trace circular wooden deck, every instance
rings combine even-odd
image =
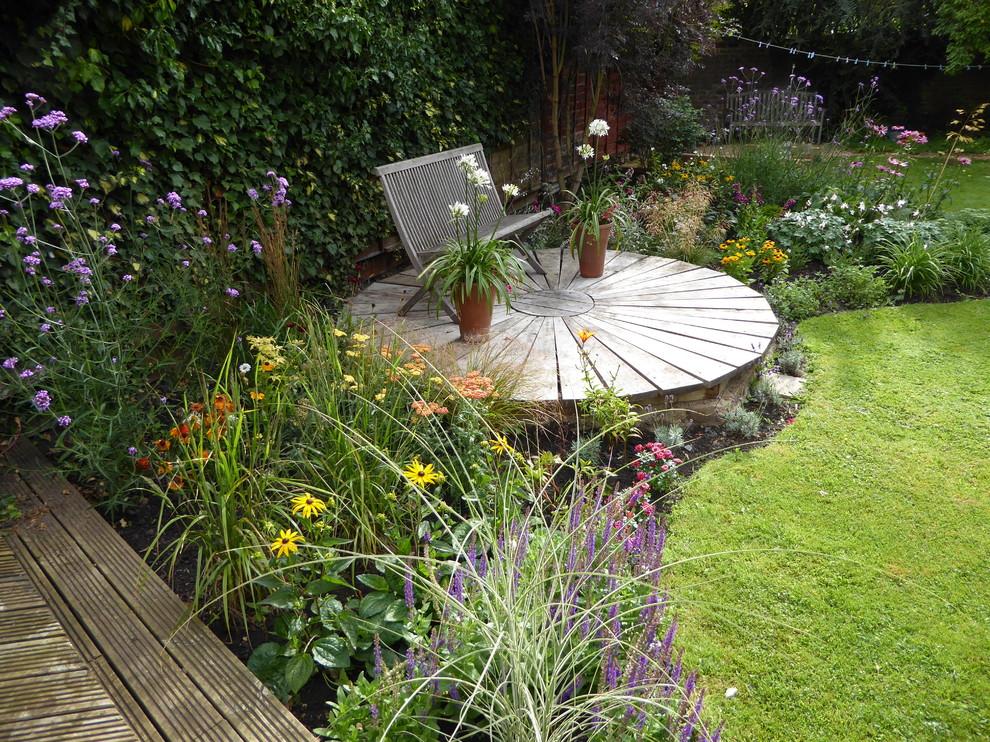
[[[446,345],[462,365],[470,368],[472,356],[480,352],[518,366],[525,382],[518,396],[528,400],[570,402],[583,398],[585,385],[578,333],[582,328],[596,333],[582,346],[598,383],[612,385],[623,395],[639,401],[713,388],[755,364],[766,352],[779,324],[763,296],[723,273],[679,261],[609,250],[604,276],[594,279],[582,278],[568,250],[542,250],[537,253],[546,275],[528,275],[523,285],[515,287],[510,312],[497,305],[489,341],[478,346],[460,342],[457,325],[441,312],[440,318],[424,299],[403,318],[395,313],[416,290],[418,283],[412,269],[377,282],[350,299],[352,316],[375,318],[411,344]]]

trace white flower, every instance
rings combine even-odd
[[[253,367],[248,363],[243,363],[238,367],[241,374],[245,374],[249,373]]]
[[[582,159],[586,160],[594,156],[594,150],[589,144],[585,143],[577,147],[577,151],[579,155]]]
[[[468,182],[478,187],[483,187],[492,185],[491,176],[485,171],[480,169],[476,169],[469,172],[465,171],[465,177]]]
[[[514,184],[507,183],[502,186],[502,190],[508,198],[513,198],[519,195],[520,190],[518,186]]]
[[[731,698],[737,694],[738,690],[736,687],[730,687],[726,689],[725,696],[727,698]]]
[[[469,210],[468,205],[462,202],[456,202],[449,206],[452,218],[456,220],[458,219],[467,217]]]
[[[594,119],[589,125],[589,136],[607,136],[609,129],[609,125],[604,119]]]
[[[475,155],[471,154],[462,155],[458,160],[457,165],[461,170],[467,174],[476,170],[479,168]]]

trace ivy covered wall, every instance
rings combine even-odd
[[[0,98],[5,105],[20,105],[26,92],[40,93],[91,138],[88,147],[73,154],[76,172],[98,180],[116,148],[123,158],[150,161],[157,196],[171,190],[232,214],[248,214],[246,191],[271,170],[289,179],[304,273],[310,278],[329,276],[334,284],[352,271],[353,256],[391,228],[383,198],[371,175],[374,166],[480,140],[489,149],[504,143],[525,124],[521,88],[525,77],[519,45],[526,39],[519,0],[156,0],[56,0],[0,9]]]

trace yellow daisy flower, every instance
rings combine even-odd
[[[497,433],[493,439],[488,441],[489,444],[492,451],[498,454],[510,454],[514,452],[513,447],[508,442],[506,436]]]
[[[303,541],[303,537],[297,532],[292,530],[281,530],[279,538],[272,542],[271,548],[277,558],[281,558],[290,554],[298,549],[298,542]]]
[[[336,338],[337,337],[342,337],[347,335],[347,333],[339,329],[334,328],[333,333]]]
[[[410,481],[422,487],[425,487],[433,484],[440,480],[442,476],[440,472],[436,471],[432,464],[423,465],[418,458],[414,458],[412,463],[402,472]]]
[[[295,514],[301,511],[303,518],[310,518],[319,514],[326,509],[326,505],[323,501],[309,493],[305,493],[302,495],[292,498],[292,513]]]

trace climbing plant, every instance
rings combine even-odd
[[[0,96],[5,104],[18,103],[26,92],[39,92],[89,134],[89,146],[74,153],[78,173],[98,175],[114,157],[144,162],[155,192],[172,191],[203,201],[232,220],[251,217],[246,190],[268,171],[276,171],[292,182],[294,218],[305,276],[337,280],[350,272],[353,255],[392,229],[379,190],[371,175],[375,165],[481,140],[488,148],[507,141],[521,121],[518,87],[523,75],[514,33],[507,21],[510,0],[160,0],[62,0],[0,11]],[[14,164],[20,153],[5,152],[0,157]]]

